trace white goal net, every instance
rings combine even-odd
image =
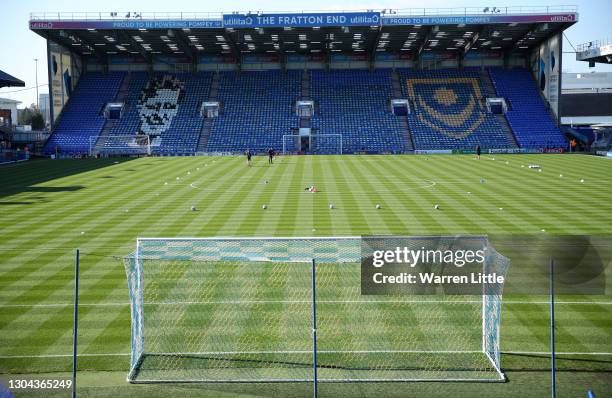
[[[102,135],[95,137],[90,137],[90,156],[103,155],[101,156],[120,155],[151,155],[151,140],[149,135],[143,134],[138,135]]]
[[[284,154],[306,153],[313,154],[343,154],[343,143],[342,134],[320,134],[302,135],[292,134],[290,135],[283,135],[282,150]]]
[[[360,287],[360,237],[340,238],[138,238],[136,251],[125,260],[131,304],[132,334],[131,362],[128,380],[137,383],[160,382],[389,381],[503,381],[504,376],[500,369],[499,337],[501,306],[501,291],[483,289],[483,296],[434,295],[390,296],[362,295]],[[505,257],[491,257],[490,267],[506,269]]]

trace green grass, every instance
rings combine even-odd
[[[233,386],[167,387],[128,386],[123,382],[129,365],[130,326],[127,287],[121,257],[134,250],[136,236],[329,236],[383,234],[422,235],[459,234],[608,234],[612,231],[612,163],[607,159],[570,155],[495,156],[476,161],[470,156],[344,156],[283,158],[270,168],[265,158],[256,158],[254,167],[247,169],[243,158],[146,158],[128,161],[98,160],[35,161],[0,169],[0,375],[69,371],[72,340],[73,259],[75,247],[82,250],[79,339],[81,391],[91,396],[139,394],[150,396],[171,393],[238,396],[254,395],[304,396],[310,387],[298,384]],[[323,386],[320,392],[325,396],[403,396],[410,392],[464,396],[477,394],[507,396],[547,393],[549,363],[544,354],[548,349],[548,306],[537,296],[519,297],[506,296],[502,318],[502,365],[511,382],[498,385],[421,383]],[[612,299],[608,296],[560,297],[557,309],[557,349],[561,354],[559,382],[567,396],[579,395],[594,387],[600,396],[611,395],[612,349]],[[108,385],[95,376],[104,371],[110,372]],[[304,187],[314,184],[321,191],[315,194],[306,193]],[[542,173],[526,168],[529,163],[542,165]],[[442,210],[432,209],[437,202]]]

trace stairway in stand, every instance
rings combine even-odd
[[[204,121],[201,130],[196,152],[207,152],[208,146],[208,142],[212,128],[213,122],[213,118],[204,118]],[[210,87],[209,94],[207,101],[216,101],[219,85],[219,74],[217,71],[212,78]]]
[[[518,148],[519,146],[513,132],[511,127],[509,124],[505,114],[495,114],[496,118],[501,126],[513,147]],[[484,95],[487,97],[499,97],[492,82],[488,69],[481,72],[481,80],[485,89]]]
[[[404,133],[404,137],[406,144],[405,151],[414,151],[415,148],[412,136],[408,122],[407,116],[398,116],[402,125]],[[402,92],[400,78],[398,73],[394,69],[391,73],[392,84],[394,99],[400,99],[404,97]]]

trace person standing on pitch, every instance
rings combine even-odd
[[[478,144],[476,148],[477,159],[480,159],[481,155],[481,148],[479,144]]]
[[[273,148],[269,148],[268,152],[269,158],[269,164],[273,164],[273,158],[275,154],[274,150]]]
[[[250,167],[251,167],[252,163],[252,154],[250,150],[251,149],[247,149],[245,153],[247,158],[247,166]]]

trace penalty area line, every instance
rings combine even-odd
[[[401,353],[410,354],[414,353],[423,354],[477,354],[483,352],[476,350],[442,350],[438,351],[424,350],[319,350],[318,353],[331,354],[337,353],[356,354],[394,354]],[[167,352],[154,354],[158,355],[249,355],[272,354],[310,354],[313,350],[266,350],[264,351],[217,351],[195,352],[179,352],[173,353]],[[36,355],[0,355],[0,359],[18,359],[41,358],[57,358],[72,357],[72,354],[40,354]],[[612,352],[557,352],[556,355],[573,355],[596,356],[612,356]],[[130,356],[132,353],[83,353],[76,356],[81,357],[105,357]],[[514,355],[550,355],[550,352],[544,351],[502,351],[501,354]]]
[[[195,305],[226,304],[243,304],[247,305],[256,304],[311,304],[312,300],[222,300],[218,301],[178,301],[156,302],[147,302],[143,305]],[[448,304],[480,304],[483,300],[459,300],[455,301],[447,300],[316,300],[320,303],[343,304]],[[44,308],[73,306],[73,303],[44,303],[40,304],[0,304],[0,308]],[[554,303],[557,305],[612,305],[612,301],[560,301]],[[110,302],[106,303],[79,303],[79,307],[118,307],[129,306],[130,302]],[[550,301],[524,301],[502,300],[502,304],[509,305],[549,305]]]

